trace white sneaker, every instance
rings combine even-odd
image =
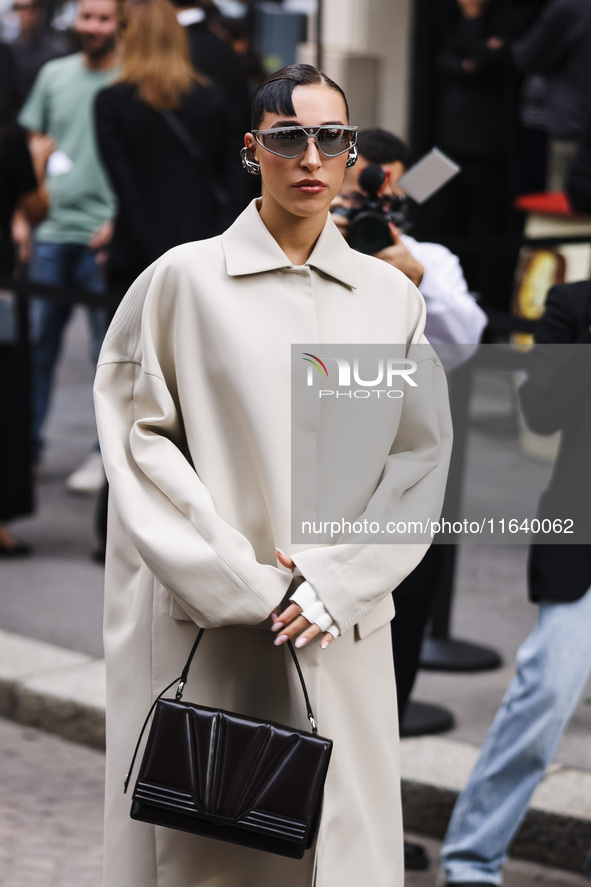
[[[102,488],[106,479],[101,454],[97,451],[93,451],[73,473],[66,479],[65,484],[67,491],[73,494],[84,495],[92,495],[98,493]]]

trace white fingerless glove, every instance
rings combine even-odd
[[[317,625],[320,630],[324,632],[329,632],[334,638],[338,637],[340,633],[338,628],[311,585],[305,580],[290,597],[290,601],[301,607],[302,611],[302,616],[311,623]]]

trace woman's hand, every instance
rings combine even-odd
[[[25,265],[29,263],[32,255],[32,234],[31,225],[28,220],[28,214],[35,216],[34,208],[32,213],[30,213],[30,207],[25,200],[25,205],[21,207],[22,197],[19,206],[13,215],[12,224],[12,238],[19,263]],[[40,216],[39,221],[43,218],[41,211],[37,214]],[[32,193],[36,195],[37,191]]]
[[[302,611],[299,605],[292,603],[279,615],[274,611],[271,615],[272,625],[271,630],[279,633],[274,642],[278,646],[298,635],[294,643],[295,648],[300,648],[316,637],[321,636],[321,647],[325,650],[334,639],[330,632],[322,632],[318,626],[311,624],[301,615]],[[279,549],[276,549],[278,561],[289,569],[294,570],[295,565],[292,559]]]
[[[418,287],[423,279],[424,273],[424,266],[419,263],[412,255],[404,244],[401,238],[401,232],[392,222],[388,225],[392,239],[392,245],[385,248],[374,255],[401,271]]]
[[[91,250],[99,251],[106,248],[112,239],[114,231],[114,223],[111,219],[101,224],[94,232],[88,245]]]

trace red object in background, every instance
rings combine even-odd
[[[544,192],[538,193],[521,195],[515,199],[515,204],[516,208],[529,212],[533,212],[550,215],[567,216],[575,216],[579,215],[573,209],[565,192]]]

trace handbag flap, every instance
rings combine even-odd
[[[331,741],[307,732],[229,712],[169,699],[159,699],[133,796],[135,800],[196,817],[206,817],[221,824],[233,824],[292,840],[304,840],[317,814],[332,747]]]

